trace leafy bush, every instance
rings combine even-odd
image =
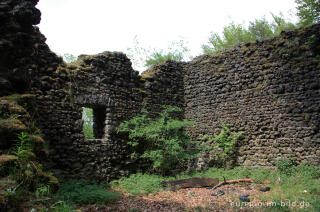
[[[129,57],[133,64],[133,68],[136,69],[140,70],[143,68],[149,68],[158,63],[161,62],[168,60],[181,61],[185,61],[191,59],[190,52],[190,51],[187,46],[187,42],[183,41],[185,40],[175,41],[171,42],[166,49],[150,48],[151,47],[147,48],[141,47],[143,46],[139,41],[137,37],[134,38],[134,43],[132,48],[128,48],[126,52],[127,56]]]
[[[215,165],[222,166],[226,167],[225,166],[229,163],[231,158],[234,156],[236,143],[241,135],[244,133],[242,132],[231,133],[230,129],[227,125],[223,124],[222,125],[222,129],[220,133],[213,138],[207,135],[201,135],[200,134],[199,139],[211,144],[204,144],[205,148],[203,149],[208,150],[213,150],[215,159]]]
[[[281,174],[290,175],[292,174],[295,168],[295,161],[291,158],[280,158],[282,159],[278,159],[275,164],[277,168]]]
[[[277,16],[272,14],[273,18],[273,22],[268,22],[265,18],[257,19],[252,22],[250,22],[247,28],[242,24],[236,24],[235,22],[231,22],[228,26],[224,27],[221,37],[218,33],[211,33],[207,44],[202,45],[203,53],[211,53],[219,51],[231,46],[234,46],[242,42],[253,42],[257,40],[265,39],[280,34],[280,32],[289,28],[295,28],[296,26],[292,23],[284,19],[282,15]]]
[[[116,201],[119,199],[119,193],[111,191],[107,191],[106,189],[106,185],[104,184],[97,184],[93,183],[93,184],[84,180],[72,180],[74,181],[67,182],[62,184],[56,196],[56,198],[71,204],[105,204]]]
[[[298,16],[300,20],[300,24],[303,26],[312,24],[316,23],[320,21],[320,5],[319,0],[295,0],[295,1],[297,4],[297,16]]]
[[[184,130],[184,128],[193,124],[193,122],[185,120],[181,120],[173,118],[173,114],[181,113],[182,109],[172,106],[164,106],[162,111],[156,119],[149,118],[147,110],[142,110],[141,114],[121,124],[117,129],[117,133],[124,133],[128,135],[128,144],[135,148],[135,150],[131,156],[135,159],[141,158],[146,159],[152,163],[150,169],[158,173],[166,174],[176,168],[184,166],[187,160],[194,159],[197,155],[196,150],[191,146],[196,144],[190,140],[189,141],[188,135]]]

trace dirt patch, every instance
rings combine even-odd
[[[84,211],[141,211],[147,212],[160,211],[166,212],[171,211],[247,211],[253,210],[258,211],[263,209],[259,206],[266,206],[270,203],[261,201],[260,196],[263,194],[270,194],[275,191],[262,192],[259,189],[264,186],[252,184],[238,184],[236,185],[226,185],[213,191],[213,190],[206,188],[198,188],[182,189],[175,191],[160,191],[156,193],[145,196],[133,196],[129,194],[123,193],[121,199],[115,203],[107,206],[98,206],[94,205],[82,207],[81,210]],[[240,194],[244,196],[249,195],[250,202],[239,201]]]

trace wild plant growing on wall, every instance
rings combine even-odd
[[[194,143],[188,138],[188,134],[184,130],[185,127],[193,125],[192,121],[176,119],[172,116],[183,111],[180,108],[172,106],[164,106],[163,110],[156,119],[149,118],[147,110],[142,110],[140,115],[138,115],[130,120],[123,123],[117,128],[117,133],[125,133],[128,137],[128,144],[132,146],[135,150],[131,155],[133,159],[146,159],[151,162],[151,170],[161,174],[167,174],[173,169],[181,167],[185,164],[187,160],[197,157],[196,151],[191,147]]]

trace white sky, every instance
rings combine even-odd
[[[205,44],[211,32],[221,32],[224,26],[228,25],[232,20],[238,23],[252,21],[265,15],[268,19],[272,19],[270,13],[278,14],[282,11],[287,18],[289,12],[293,13],[296,6],[293,0],[40,0],[38,7],[42,13],[42,19],[39,26],[41,31],[47,38],[47,43],[52,51],[60,54],[69,53],[74,55],[85,54],[94,54],[106,51],[121,51],[125,52],[127,48],[133,46],[133,39],[136,34],[139,41],[145,48],[152,47],[166,49],[173,40],[181,40],[182,37],[188,43],[193,56],[201,55],[201,45]]]

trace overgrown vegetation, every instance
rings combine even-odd
[[[265,17],[250,22],[248,28],[243,24],[236,24],[235,22],[231,22],[228,26],[224,27],[221,37],[219,33],[211,33],[209,39],[208,44],[204,44],[202,47],[204,53],[211,53],[219,51],[228,48],[226,47],[234,46],[242,42],[253,42],[257,40],[262,40],[280,34],[280,32],[286,29],[292,29],[297,27],[292,23],[286,20],[282,15],[278,16],[272,14],[273,20],[272,22],[267,21]]]
[[[40,161],[48,155],[47,150],[45,148],[45,142],[40,134],[41,132],[36,126],[36,124],[29,112],[32,111],[31,103],[34,96],[26,94],[21,95],[15,94],[13,95],[0,98],[0,127],[1,131],[0,142],[1,144],[0,167],[1,180],[5,179],[4,183],[0,183],[0,194],[4,194],[2,199],[0,195],[0,208],[5,211],[14,210],[19,210],[22,204],[26,204],[26,202],[38,202],[42,205],[47,205],[50,195],[58,189],[59,183],[57,179],[49,173],[43,171],[42,165]]]
[[[122,190],[133,195],[144,195],[162,190],[161,183],[163,181],[178,179],[185,179],[195,177],[204,177],[219,178],[220,182],[224,180],[224,176],[228,180],[246,178],[250,177],[256,184],[261,184],[261,186],[269,186],[273,192],[267,192],[259,197],[262,202],[270,201],[279,203],[281,202],[304,202],[310,206],[301,210],[308,211],[319,211],[320,201],[320,167],[314,165],[302,164],[297,166],[292,164],[290,165],[285,162],[283,162],[279,169],[257,168],[236,167],[232,169],[228,169],[212,167],[205,171],[201,172],[196,172],[189,174],[181,174],[170,178],[157,175],[147,174],[134,174],[129,177],[114,181],[110,184],[114,187]],[[277,204],[273,206],[264,208],[273,211],[283,211],[287,208],[280,205],[282,204]],[[283,167],[287,167],[294,170],[288,174],[287,172],[283,172]],[[282,159],[279,161],[283,161],[286,159]],[[291,210],[292,208],[287,207]]]
[[[146,174],[136,173],[138,174],[133,174],[126,178],[122,178],[118,180],[115,180],[111,182],[111,186],[116,187],[121,187],[121,191],[122,190],[133,195],[145,195],[161,190],[162,186],[161,182],[165,180],[170,180],[175,178],[173,177],[164,177],[159,175],[151,174]]]
[[[199,139],[205,142],[204,145],[204,150],[209,151],[213,151],[215,162],[214,161],[215,166],[222,167],[226,167],[232,165],[232,163],[231,159],[237,155],[235,155],[236,151],[235,150],[236,144],[243,132],[238,132],[232,133],[230,129],[226,124],[222,124],[222,129],[220,133],[214,137],[214,138],[208,135],[201,135],[200,134]]]
[[[120,195],[119,193],[107,190],[106,184],[100,183],[101,184],[95,183],[91,183],[87,181],[83,180],[73,180],[68,182],[63,183],[56,196],[56,198],[65,202],[70,205],[77,204],[81,205],[88,204],[95,204],[104,205],[115,201],[119,199]]]
[[[292,175],[293,171],[294,173],[296,163],[295,162],[292,158],[281,158],[277,160],[275,164],[277,168],[280,173],[288,176]]]
[[[167,60],[181,61],[185,61],[191,59],[190,51],[187,45],[186,41],[182,40],[176,41],[171,42],[171,44],[169,44],[167,49],[151,48],[143,48],[137,37],[134,38],[134,43],[132,48],[127,48],[127,52],[126,52],[128,56],[131,60],[135,69],[139,69],[144,68],[144,67],[149,68],[158,63],[163,62]]]
[[[141,114],[121,124],[117,129],[117,133],[123,133],[128,136],[128,144],[134,148],[134,152],[130,155],[133,160],[140,159],[145,159],[152,163],[149,170],[161,174],[167,174],[175,169],[185,167],[187,161],[197,157],[197,152],[194,147],[195,143],[190,140],[187,133],[184,128],[193,124],[193,122],[186,120],[181,120],[173,117],[182,112],[180,108],[172,106],[164,106],[162,111],[158,116],[158,118],[154,119],[148,117],[148,112],[142,109]]]
[[[320,21],[320,4],[319,0],[295,0],[295,1],[297,4],[297,15],[299,18],[299,25],[304,26],[317,23]]]

